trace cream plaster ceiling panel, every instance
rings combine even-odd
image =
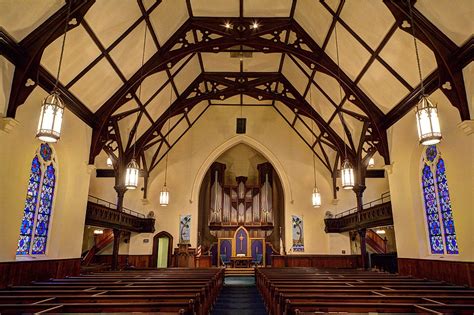
[[[159,1],[160,0],[141,0],[145,8],[145,10],[147,10],[155,3]]]
[[[313,70],[311,69],[303,62],[297,57],[295,56],[291,56],[294,58],[292,59],[298,66],[299,64],[299,68],[302,68],[307,75],[308,73],[308,76],[312,74]],[[285,55],[285,58],[291,58],[287,55]]]
[[[146,106],[146,109],[155,122],[166,110],[170,104],[170,97],[172,103],[176,100],[176,96],[173,90],[172,94],[171,85],[167,84],[165,88]],[[171,92],[171,97],[170,95]]]
[[[171,144],[178,140],[178,139],[186,130],[189,126],[189,125],[186,119],[182,119],[174,128],[172,124],[173,131],[172,129],[172,131],[167,138],[168,138],[169,143]],[[179,118],[183,117],[183,115],[178,115]]]
[[[64,84],[66,84],[73,79],[76,75],[90,64],[94,59],[100,55],[100,51],[81,25],[66,33],[67,34],[63,59],[61,68],[60,81]],[[59,62],[61,47],[62,47],[63,37],[59,37],[45,49],[40,63],[55,77],[56,77]]]
[[[299,0],[296,6],[294,18],[318,44],[321,47],[329,29],[330,25],[332,21],[332,17],[330,13],[325,9],[319,1],[311,0]]]
[[[139,107],[135,100],[133,99],[131,99],[131,100],[127,102],[121,106],[120,105],[119,109],[114,112],[114,115],[129,111],[129,110],[133,110]]]
[[[411,35],[399,29],[398,29],[379,55],[413,87],[417,86],[419,83],[419,76],[417,67],[416,56],[413,39]],[[437,68],[436,60],[433,52],[419,40],[417,42],[420,58],[423,77],[428,76],[431,72]]]
[[[2,56],[0,56],[0,105],[0,117],[6,113],[9,100],[12,83],[13,78],[14,74],[15,66],[8,60]]]
[[[310,143],[314,142],[315,137],[311,134],[310,130],[306,127],[302,121],[298,119],[295,124],[294,127],[303,138]],[[317,131],[316,134],[318,134]],[[300,118],[302,117],[301,115]]]
[[[384,67],[378,61],[374,61],[359,83],[359,85],[362,89],[378,106],[385,114],[404,97],[409,91]]]
[[[470,0],[435,0],[418,0],[415,5],[416,10],[417,9],[429,20],[460,47],[466,41],[473,36],[474,28],[474,1]]]
[[[277,1],[273,0],[243,0],[243,11],[245,17],[289,17],[292,4],[293,0],[281,0]]]
[[[348,31],[337,22],[337,31],[339,51],[339,61],[341,69],[353,80],[355,79],[370,58],[370,54]],[[326,52],[336,64],[337,62],[335,32],[333,31],[327,46]]]
[[[247,95],[243,95],[243,104],[260,105],[270,105],[272,104],[272,100],[259,100],[257,99]],[[245,107],[244,110],[245,112]]]
[[[140,120],[138,127],[137,133],[136,138],[137,136],[137,139],[148,129],[152,126],[152,124],[149,119],[149,118],[146,117],[146,115],[142,114]],[[129,127],[131,128],[134,126],[132,125]],[[135,117],[137,116],[135,115],[134,115]]]
[[[135,115],[130,115],[118,121],[118,124],[123,147],[125,148],[130,134],[131,129],[137,118],[137,114],[133,114]]]
[[[266,53],[268,54],[260,53],[253,53],[252,58],[243,58],[243,70],[246,71],[253,72],[257,71],[262,72],[276,72],[278,71],[281,58],[281,53]]]
[[[85,16],[85,19],[106,49],[110,45],[131,26],[134,22],[140,18],[141,12],[136,1],[99,0],[94,3]]]
[[[307,80],[305,75],[304,74],[293,61],[289,58],[285,58],[284,65],[283,63],[282,73],[286,78],[295,88],[301,95],[303,94],[307,84]]]
[[[348,110],[356,113],[367,117],[367,114],[363,111],[357,106],[348,100],[346,100],[342,108],[346,110]]]
[[[15,1],[0,0],[0,24],[15,40],[19,42],[56,12],[64,5],[64,1],[60,0],[44,0],[40,1],[24,0],[13,0]]]
[[[197,55],[192,58],[180,72],[174,77],[174,81],[178,90],[180,94],[190,85],[201,72],[201,69]]]
[[[294,111],[291,109],[286,105],[279,101],[275,101],[274,107],[287,119],[291,121],[292,121],[295,115]]]
[[[143,50],[144,32],[146,24],[143,22],[138,26],[117,45],[110,53],[112,58],[124,76],[128,79],[141,68]],[[146,39],[145,56],[145,63],[157,50],[155,44],[154,44],[150,33],[147,29]]]
[[[339,117],[339,116],[335,115],[337,116],[330,122],[329,126],[339,135],[342,140],[344,140],[343,127],[342,123]],[[345,141],[349,146],[349,142],[347,137],[347,135]],[[351,131],[352,131],[348,124],[346,124]]]
[[[189,111],[188,112],[188,117],[192,123],[202,112],[203,112],[208,105],[208,102],[206,101],[202,101],[196,105]]]
[[[317,124],[309,117],[308,116],[300,115],[300,119],[305,123],[308,129],[312,129],[315,135],[319,135],[320,133],[320,129],[319,129]],[[311,133],[308,132],[308,133],[310,136],[311,138]]]
[[[321,72],[317,72],[314,78],[314,80],[321,88],[331,99],[335,104],[339,104],[345,95],[344,90],[339,88],[339,83],[335,78]],[[319,100],[327,98],[323,95]],[[314,98],[313,99],[314,104]],[[333,105],[330,106],[333,107]]]
[[[191,3],[193,14],[195,16],[211,16],[230,17],[234,17],[239,16],[239,0],[192,0]]]
[[[331,9],[335,12],[336,12],[339,5],[340,4],[340,0],[323,0],[323,2],[327,3]]]
[[[181,58],[171,67],[170,72],[172,75],[176,73],[177,71],[181,69],[182,70],[181,66],[185,63],[191,58],[194,57],[193,54],[189,54],[191,55],[186,55],[185,57]]]
[[[239,58],[231,58],[229,52],[224,52],[222,53],[203,53],[201,54],[203,62],[204,71],[209,72],[216,72],[220,71],[231,72],[240,72],[240,62]]]
[[[152,13],[150,16],[150,20],[154,30],[158,38],[160,45],[163,46],[166,42],[181,26],[189,17],[186,5],[186,1],[182,0],[164,0]]]
[[[168,78],[168,77],[165,71],[161,71],[147,77],[143,80],[140,100],[141,100],[142,103],[146,103],[158,90],[159,89],[167,82]],[[138,95],[138,89],[137,91],[137,97]]]
[[[240,104],[240,93],[239,95],[235,95],[221,100],[219,99],[211,100],[211,103],[214,104],[218,105],[223,104],[223,105],[227,104],[231,104],[235,105]]]
[[[123,83],[105,58],[104,58],[88,72],[75,84],[70,89],[89,109],[95,112],[98,108],[104,104],[106,100],[110,98],[114,92],[118,90]]]
[[[328,121],[335,110],[335,108],[329,101],[321,92],[320,89],[319,91],[313,83],[311,86],[311,95],[313,107],[316,111],[326,122]],[[306,99],[308,103],[310,102],[309,97],[309,93],[307,94]]]
[[[396,22],[390,11],[382,1],[364,0],[346,0],[341,13],[341,17],[348,25],[351,28],[374,50],[375,50],[391,27]]]

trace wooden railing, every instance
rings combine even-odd
[[[350,209],[339,214],[332,218],[325,218],[325,231],[328,233],[337,233],[351,231],[363,228],[373,228],[378,226],[393,225],[392,207],[389,194],[385,193],[378,199],[370,202],[364,205],[362,211],[358,212],[354,209]]]
[[[83,258],[82,261],[82,265],[89,265],[94,257],[100,250],[104,249],[107,245],[111,244],[114,238],[114,236],[112,230],[108,229],[106,229],[103,235],[100,235],[96,236],[95,240],[95,244],[87,253]]]
[[[374,250],[378,253],[383,254],[383,253],[387,253],[387,240],[381,237],[370,229],[367,229],[366,236],[366,240],[368,245]]]
[[[98,198],[90,196],[87,204],[86,217],[86,224],[101,227],[141,233],[151,233],[155,231],[155,218],[146,218],[145,215],[129,209],[125,209],[125,211],[121,212],[116,209],[116,205]],[[100,203],[96,201],[101,201]]]

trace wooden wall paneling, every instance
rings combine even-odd
[[[28,284],[32,281],[40,281],[52,278],[63,278],[69,276],[79,276],[81,259],[79,258],[75,258],[73,259],[43,260],[29,261],[0,262],[0,288],[4,288],[11,285],[17,285]]]
[[[398,258],[398,270],[400,275],[409,275],[418,278],[425,278],[435,280],[445,281],[449,283],[460,285],[465,285],[470,287],[474,287],[474,262],[445,261],[437,260],[418,259],[406,258]]]

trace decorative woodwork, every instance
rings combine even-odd
[[[64,278],[68,276],[78,276],[80,272],[81,258],[75,258],[71,259],[41,260],[28,261],[0,262],[0,288],[5,288],[11,285],[26,285],[34,281],[43,281],[52,278]]]
[[[86,224],[96,226],[133,232],[142,233],[153,233],[155,229],[155,218],[147,218],[142,214],[138,213],[134,213],[130,210],[124,209],[128,212],[120,212],[110,207],[100,204],[94,202],[88,201],[86,212]]]
[[[465,285],[474,288],[474,262],[466,262],[442,260],[417,259],[411,258],[398,258],[398,271],[400,275],[407,275],[419,278],[424,278],[443,281],[454,284],[461,285]]]
[[[342,213],[341,216],[334,218],[325,218],[325,229],[326,233],[338,233],[356,230],[363,228],[373,228],[379,226],[393,225],[392,209],[391,202],[385,202],[366,209],[364,209],[360,212],[355,211],[356,209],[348,210],[351,212]]]
[[[174,261],[173,266],[176,267],[181,267],[194,268],[195,266],[195,249],[190,247],[192,245],[188,244],[178,244],[178,248],[175,248],[174,251],[173,259]]]
[[[272,267],[302,267],[325,268],[358,268],[362,266],[361,255],[286,255],[282,256],[276,255],[272,255]]]

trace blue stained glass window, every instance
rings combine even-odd
[[[430,167],[426,163],[423,169],[422,174],[423,192],[424,198],[425,208],[428,224],[429,239],[431,248],[431,252],[435,254],[444,254],[444,249],[441,230],[440,225],[436,195],[435,188],[434,177]]]
[[[54,165],[53,149],[48,144],[43,143],[38,150],[36,155],[32,161],[30,174],[20,230],[16,255],[45,254],[52,209],[56,179],[56,171]]]
[[[457,243],[451,204],[447,182],[445,162],[441,157],[436,145],[426,147],[425,153],[426,159],[423,165],[422,174],[422,183],[424,202],[428,228],[429,240],[432,254],[458,254],[459,251]]]
[[[35,156],[32,162],[26,197],[24,208],[23,218],[20,229],[20,234],[18,242],[17,251],[16,255],[25,255],[29,254],[30,249],[34,223],[37,205],[41,176],[41,169],[40,162],[37,156]]]
[[[51,163],[46,169],[42,184],[39,205],[38,213],[35,232],[33,244],[32,254],[44,254],[46,250],[46,244],[52,207],[54,190],[55,182],[55,171],[54,167]]]
[[[439,158],[436,168],[436,177],[440,207],[440,211],[441,213],[444,230],[446,248],[447,254],[457,254],[459,253],[457,244],[453,218],[452,213],[451,204],[446,176],[446,172],[444,160],[441,158]]]

